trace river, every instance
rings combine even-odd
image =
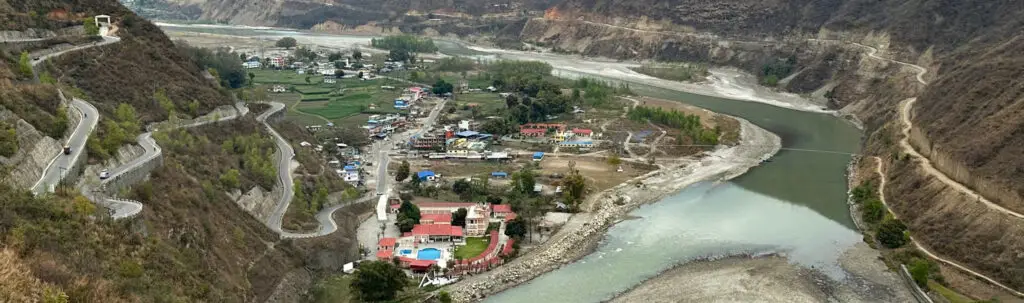
[[[558,74],[570,77],[583,76],[629,83],[635,94],[673,100],[744,118],[780,136],[785,148],[768,162],[729,182],[696,184],[659,202],[642,207],[630,214],[642,219],[625,221],[612,227],[595,252],[578,261],[546,274],[528,283],[490,297],[486,302],[597,302],[610,297],[681,262],[707,257],[775,252],[787,256],[791,262],[819,269],[839,281],[846,276],[837,263],[839,254],[862,240],[852,222],[846,202],[847,182],[844,173],[853,153],[859,152],[860,131],[850,124],[829,114],[794,110],[766,104],[774,100],[753,95],[744,98],[762,102],[754,102],[692,94],[672,88],[686,86],[631,73],[627,63],[595,61],[573,57],[470,48],[454,42],[436,41],[442,53],[453,55],[542,60],[551,63]],[[294,36],[302,43],[316,43],[339,47],[349,46],[353,43],[367,44],[369,37],[327,35],[276,29],[221,26],[163,26],[165,30],[192,31],[273,39],[284,36]]]

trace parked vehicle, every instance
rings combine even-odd
[[[63,149],[63,153],[66,155],[70,155],[72,151],[71,152],[71,147],[68,145],[64,145]]]
[[[105,180],[105,179],[109,178],[109,174],[108,170],[105,169],[100,172],[99,177],[101,180]]]

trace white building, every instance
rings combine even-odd
[[[243,63],[243,67],[248,69],[259,68],[263,65],[258,61],[248,61]]]

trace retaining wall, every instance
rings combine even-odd
[[[908,287],[912,289],[912,293],[917,301],[919,303],[934,303],[921,288],[915,282],[904,264],[900,264],[900,276],[903,278],[904,282],[908,284]]]
[[[145,160],[134,169],[127,170],[122,173],[101,182],[101,189],[106,195],[115,196],[122,190],[145,180],[153,170],[159,167],[163,162],[162,152],[158,151],[156,154]]]

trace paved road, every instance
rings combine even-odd
[[[89,136],[95,128],[97,124],[99,115],[97,109],[90,104],[79,99],[73,99],[71,106],[80,113],[84,115],[66,142],[59,142],[62,144],[66,144],[71,147],[71,155],[65,155],[62,151],[55,155],[45,168],[42,174],[31,189],[33,193],[38,194],[48,191],[52,191],[55,186],[65,177],[65,171],[73,165],[82,155]]]
[[[77,46],[66,50],[60,51],[45,55],[41,56],[37,59],[32,59],[31,65],[34,67],[43,62],[51,58],[59,56],[69,52],[110,44],[120,42],[121,39],[118,37],[106,36],[102,36],[103,41],[95,42],[94,43]]]

